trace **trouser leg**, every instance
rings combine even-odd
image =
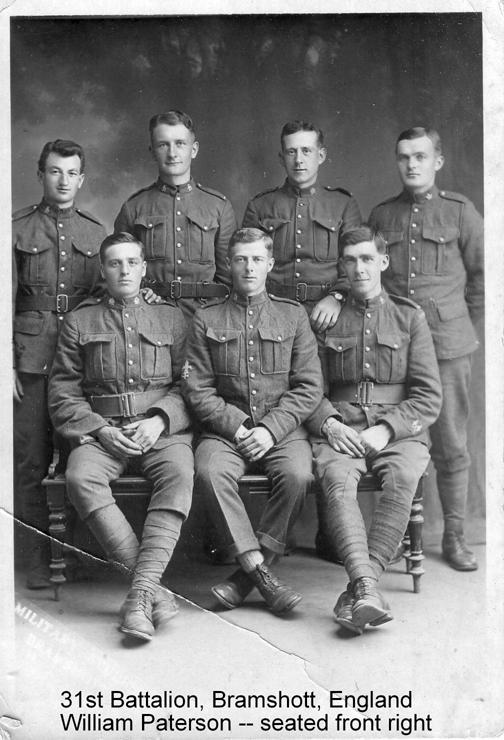
[[[325,442],[313,444],[313,452],[316,475],[320,481],[324,503],[322,509],[326,518],[326,530],[333,544],[337,549],[343,561],[351,582],[361,577],[377,577],[369,559],[368,545],[365,525],[357,499],[357,487],[362,474],[367,471],[365,458],[352,458],[335,451]]]
[[[391,560],[403,536],[409,520],[412,502],[418,483],[428,464],[429,456],[427,446],[420,441],[412,440],[404,440],[389,445],[382,451],[368,460],[369,469],[381,480],[382,490],[375,508],[368,536],[368,549],[370,559],[378,579]]]
[[[154,593],[170,560],[179,537],[181,527],[190,509],[192,495],[194,466],[192,448],[186,444],[174,444],[159,450],[154,449],[144,455],[142,461],[142,472],[153,482],[153,491],[143,529],[139,553],[135,569],[132,587],[147,590]]]
[[[462,532],[465,515],[468,487],[470,459],[467,448],[467,425],[469,413],[469,391],[471,372],[471,359],[468,355],[451,360],[439,360],[439,367],[443,393],[443,402],[440,416],[430,430],[432,445],[431,454],[436,471],[438,489],[443,511],[445,530]]]

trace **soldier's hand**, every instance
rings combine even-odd
[[[157,414],[153,416],[136,422],[133,422],[123,427],[123,433],[128,436],[130,440],[140,446],[141,452],[144,453],[150,449],[155,444],[159,437],[166,427],[166,422],[162,416]]]
[[[311,313],[310,318],[312,329],[317,332],[326,330],[332,328],[335,324],[341,310],[341,303],[332,295],[328,295],[319,301],[314,307]]]
[[[17,373],[16,368],[13,371],[13,397],[15,402],[20,403],[24,395],[22,384]]]
[[[142,288],[141,292],[145,300],[149,304],[158,304],[163,301],[162,297],[158,295],[150,288]]]
[[[243,457],[251,461],[256,461],[262,458],[270,448],[274,447],[275,441],[271,434],[267,428],[259,426],[247,431],[246,436],[241,437],[237,444],[237,449]]]
[[[387,445],[392,437],[392,429],[386,424],[378,424],[360,432],[360,438],[366,448],[366,453],[376,453],[384,449]]]
[[[321,431],[325,434],[330,445],[335,451],[354,457],[363,457],[365,454],[365,447],[361,440],[358,432],[331,416],[324,424]]]
[[[130,439],[118,428],[110,426],[103,426],[97,433],[98,439],[105,449],[115,457],[122,459],[125,457],[139,456],[143,453],[140,445]]]

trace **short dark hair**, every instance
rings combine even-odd
[[[138,245],[140,249],[142,260],[145,258],[145,249],[143,243],[130,233],[126,232],[117,232],[106,237],[101,244],[99,252],[100,261],[103,265],[105,259],[105,255],[108,248],[115,245],[125,243]]]
[[[442,145],[439,133],[434,128],[416,127],[412,127],[400,133],[396,142],[396,153],[398,143],[403,140],[410,140],[426,136],[432,141],[436,154],[442,154]]]
[[[313,123],[298,120],[294,120],[286,123],[283,127],[281,133],[281,146],[283,150],[284,137],[302,131],[315,132],[317,135],[317,143],[319,147],[324,147],[324,136],[322,130],[314,125]]]
[[[387,254],[387,246],[386,241],[382,234],[377,230],[373,229],[369,224],[364,223],[359,226],[349,229],[343,233],[339,241],[339,245],[340,257],[343,257],[345,247],[362,243],[363,242],[374,242],[379,253],[383,254]]]
[[[273,248],[273,240],[270,235],[261,229],[249,227],[246,227],[235,230],[229,241],[228,248],[228,256],[230,256],[233,248],[237,243],[245,244],[254,243],[259,241],[263,242],[266,249],[272,256]]]
[[[81,162],[80,171],[83,174],[85,166],[85,157],[83,149],[80,145],[70,140],[55,139],[57,140],[47,142],[43,148],[38,161],[38,171],[44,172],[47,160],[50,153],[54,153],[64,157],[70,157],[75,155],[79,157]]]
[[[184,112],[179,110],[169,110],[169,111],[152,116],[149,122],[149,132],[151,137],[154,130],[160,124],[174,125],[183,124],[195,137],[196,135],[194,124],[192,118]]]

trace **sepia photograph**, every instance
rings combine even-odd
[[[504,687],[503,286],[504,8],[499,1],[428,3],[420,10],[411,2],[205,4],[197,0],[179,9],[154,1],[144,6],[55,1],[43,9],[21,0],[1,12],[2,249],[12,265],[2,292],[3,397],[1,510],[0,737],[13,740],[209,738],[495,737],[502,732]]]

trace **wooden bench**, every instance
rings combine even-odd
[[[62,585],[66,582],[64,550],[67,526],[66,516],[67,500],[64,474],[55,474],[53,465],[42,485],[45,489],[49,511],[49,533],[51,537],[51,581],[54,587],[54,599],[59,601],[59,592]],[[406,573],[413,577],[413,593],[420,593],[420,579],[424,572],[423,565],[422,529],[423,525],[423,476],[417,488],[412,504],[408,529],[403,539]],[[151,492],[151,483],[143,477],[132,475],[124,475],[111,483],[112,493],[119,503],[132,499],[145,499],[146,506]],[[239,482],[239,491],[247,509],[263,505],[270,492],[270,482],[266,475],[244,475]],[[368,473],[362,477],[358,488],[359,492],[373,492],[381,490],[379,483],[373,475]],[[310,493],[316,493],[318,484],[314,483]]]

